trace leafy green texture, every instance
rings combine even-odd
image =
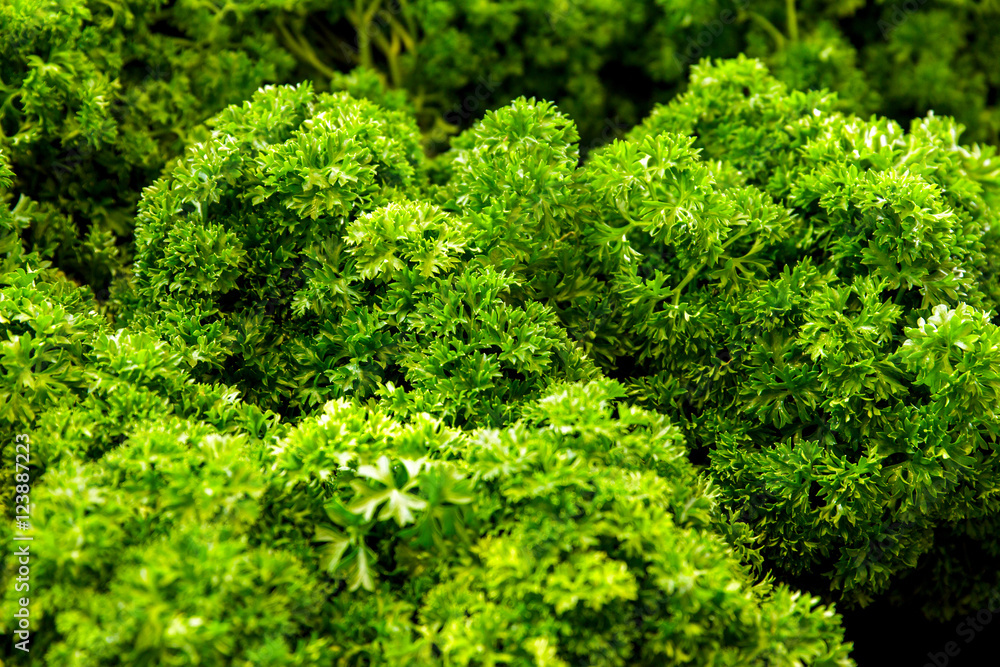
[[[99,460],[118,447],[144,422],[172,418],[189,418],[203,421],[219,434],[239,432],[261,437],[278,424],[278,416],[239,401],[237,392],[223,385],[195,384],[189,374],[190,356],[144,334],[121,330],[113,333],[97,314],[91,294],[45,269],[28,267],[6,275],[0,290],[0,322],[3,326],[0,393],[0,434],[4,439],[2,474],[14,479],[14,434],[27,433],[31,441],[29,460],[31,484],[41,484],[48,469],[65,462],[72,466]],[[13,514],[16,485],[4,484],[3,497],[7,511]]]
[[[257,499],[265,491],[258,466],[248,455],[247,437],[222,435],[213,426],[161,415],[139,423],[121,445],[95,463],[64,459],[33,490],[35,538],[32,543],[31,614],[39,634],[31,650],[49,665],[99,665],[123,661],[134,665],[188,664],[194,655],[206,664],[258,664],[309,665],[329,656],[327,642],[304,628],[317,625],[324,599],[322,583],[310,576],[308,567],[287,553],[249,546],[247,533],[259,513]],[[18,597],[10,586],[3,607],[8,610]],[[32,439],[38,443],[45,434],[36,432]]]
[[[944,620],[984,607],[1000,572],[1000,426],[1000,165],[997,144],[996,2],[948,2],[601,0],[305,0],[176,0],[13,0],[0,8],[0,475],[13,480],[15,434],[29,435],[31,488],[33,662],[62,665],[853,665],[833,603],[851,607],[887,597]],[[15,559],[4,559],[0,630],[10,636],[18,600]],[[0,539],[10,542],[25,486],[4,485]]]
[[[781,80],[798,89],[828,89],[841,95],[836,108],[863,116],[876,111],[902,122],[932,111],[957,117],[972,140],[998,143],[1000,122],[995,102],[1000,81],[994,65],[1000,16],[996,3],[967,0],[932,0],[916,3],[715,0],[695,3],[688,0],[503,0],[499,1],[391,0],[232,0],[219,7],[196,0],[112,0],[15,0],[0,8],[0,147],[9,152],[25,202],[23,233],[29,248],[93,288],[103,302],[111,283],[128,275],[134,212],[143,187],[187,147],[209,138],[203,122],[227,105],[247,99],[260,85],[314,81],[318,91],[346,90],[388,107],[409,106],[416,112],[425,143],[443,151],[451,134],[524,94],[554,101],[579,124],[583,153],[622,134],[654,106],[685,90],[689,68],[705,57],[733,57],[744,51],[769,63]]]
[[[235,30],[198,3],[181,2],[165,8],[159,1],[91,2],[84,0],[17,0],[0,9],[0,144],[9,152],[17,172],[19,192],[35,201],[26,235],[30,248],[105,293],[110,280],[124,271],[129,252],[122,242],[129,238],[140,188],[193,137],[199,136],[198,125],[228,103],[243,100],[264,82],[287,76],[294,62],[268,34],[260,34],[244,22]]]
[[[273,409],[303,411],[339,396],[386,397],[400,413],[426,411],[458,424],[499,424],[516,414],[517,405],[554,381],[586,379],[597,372],[561,329],[552,310],[539,302],[518,302],[517,260],[530,221],[465,220],[425,200],[430,187],[417,129],[410,115],[343,93],[317,95],[304,86],[266,88],[241,107],[229,107],[213,120],[213,139],[190,149],[180,163],[145,191],[137,219],[134,325],[189,346],[195,377],[237,385],[250,400]],[[547,141],[561,141],[562,126],[534,126],[538,132],[556,131]]]
[[[789,92],[756,61],[742,59],[696,68],[689,92],[655,112],[624,141],[603,149],[578,173],[582,189],[593,194],[595,222],[588,233],[592,256],[610,258],[618,265],[599,295],[565,311],[573,331],[595,313],[617,314],[617,326],[594,342],[639,402],[676,416],[696,449],[707,454],[725,506],[762,534],[763,554],[790,573],[822,573],[850,600],[864,602],[887,590],[895,575],[910,570],[942,537],[964,523],[996,516],[998,474],[996,404],[998,390],[996,260],[998,164],[993,150],[959,146],[955,122],[933,117],[914,122],[909,133],[885,119],[864,120],[836,112],[830,95]],[[996,550],[996,536],[978,534],[987,552]]]
[[[501,430],[454,431],[426,415],[404,426],[379,408],[366,408],[343,399],[328,403],[320,415],[304,420],[274,447],[273,479],[260,540],[282,540],[299,550],[312,538],[320,566],[344,591],[334,598],[336,640],[352,658],[399,664],[630,664],[850,664],[831,613],[813,599],[769,582],[751,584],[750,570],[731,555],[715,507],[715,488],[688,463],[680,432],[661,415],[614,403],[625,394],[617,382],[605,381],[559,385],[524,410],[524,418]],[[386,618],[368,620],[355,598],[371,594]],[[726,525],[732,543],[746,546],[749,535]]]
[[[996,143],[1000,129],[995,99],[1000,80],[995,72],[996,29],[1000,14],[995,3],[958,0],[903,2],[844,0],[838,2],[717,0],[696,3],[689,0],[539,0],[389,2],[385,0],[335,1],[311,0],[276,18],[279,43],[316,77],[334,77],[338,67],[380,67],[391,85],[411,91],[424,123],[438,140],[449,124],[466,125],[486,111],[526,93],[553,100],[578,121],[589,148],[643,117],[654,102],[664,101],[684,88],[689,68],[704,58],[733,57],[744,52],[768,62],[781,80],[797,88],[827,89],[840,94],[839,107],[864,115],[878,111],[904,121],[932,110],[954,116],[970,129],[971,139]]]

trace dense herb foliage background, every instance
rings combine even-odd
[[[1000,169],[997,101],[1000,6],[989,1],[829,2],[634,0],[246,0],[9,1],[0,6],[0,433],[6,542],[14,531],[13,436],[30,435],[32,524],[31,664],[62,665],[864,665],[863,653],[864,630],[873,610],[906,609],[909,637],[943,622],[941,638],[925,633],[913,660],[935,660],[947,641],[961,641],[964,665],[995,636],[981,611],[1000,607]],[[4,553],[0,627],[11,636],[16,562]],[[5,641],[2,660],[26,658]]]

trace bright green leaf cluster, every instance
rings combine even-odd
[[[552,381],[586,379],[597,372],[561,329],[552,310],[539,302],[518,300],[522,279],[516,270],[530,221],[470,220],[464,199],[451,207],[458,215],[427,201],[431,188],[416,126],[404,111],[388,109],[345,93],[317,95],[304,86],[266,88],[241,107],[230,107],[213,120],[213,139],[192,147],[175,167],[145,191],[137,220],[134,327],[146,327],[164,339],[184,341],[195,353],[195,377],[236,385],[251,401],[277,409],[308,410],[332,398],[349,395],[364,399],[384,396],[400,414],[425,410],[457,424],[500,424],[516,414],[518,403],[534,397]],[[532,126],[534,135],[510,138],[523,146],[540,140],[564,146],[576,136],[562,124]],[[547,165],[548,155],[533,156],[535,165]]]
[[[11,477],[13,434],[30,434],[33,519],[32,606],[40,665],[234,665],[853,665],[833,602],[851,606],[890,596],[943,619],[982,606],[997,577],[960,576],[969,556],[1000,558],[1000,328],[1000,165],[994,147],[962,142],[996,138],[996,77],[988,66],[998,14],[992,3],[930,2],[904,12],[888,3],[648,0],[447,1],[233,0],[220,7],[198,1],[17,0],[0,9],[0,474]],[[0,627],[8,635],[18,594],[4,586]],[[9,516],[24,491],[3,487]],[[821,598],[793,590],[788,582],[810,581]],[[745,51],[762,59],[700,61]]]
[[[730,546],[717,532],[716,489],[689,464],[680,432],[660,415],[616,403],[625,393],[614,381],[561,384],[525,409],[523,419],[502,429],[456,432],[425,414],[403,425],[378,408],[363,407],[341,399],[327,404],[320,415],[302,421],[273,447],[272,484],[261,538],[315,543],[318,566],[343,587],[335,607],[363,625],[338,630],[337,642],[378,663],[390,656],[394,664],[422,664],[444,660],[451,664],[720,664],[850,664],[831,624],[830,612],[785,587],[751,583],[750,571],[731,555]],[[390,620],[365,621],[353,597],[367,590]],[[746,546],[748,536],[732,532],[732,544]]]
[[[449,135],[524,94],[551,100],[575,119],[583,138],[582,153],[620,135],[654,107],[685,90],[689,69],[705,57],[733,57],[743,52],[768,62],[777,77],[796,89],[831,90],[840,95],[836,108],[863,116],[876,111],[902,122],[932,111],[957,117],[973,140],[997,142],[1000,121],[995,100],[1000,81],[993,68],[1000,15],[994,3],[969,0],[931,0],[919,3],[713,0],[705,3],[686,0],[503,0],[498,2],[367,0],[232,0],[219,7],[194,0],[163,3],[156,0],[15,0],[0,8],[0,147],[8,152],[18,176],[18,189],[35,206],[25,210],[27,245],[105,298],[111,282],[127,277],[134,212],[143,187],[186,148],[207,138],[204,122],[226,105],[242,101],[261,85],[315,81],[318,91],[346,90],[390,108],[413,108],[427,144],[443,151]]]
[[[596,337],[607,367],[626,379],[633,397],[678,419],[696,447],[708,455],[726,507],[763,535],[763,554],[791,573],[823,573],[852,600],[868,602],[933,548],[937,538],[965,522],[996,516],[998,486],[996,401],[998,389],[996,251],[1000,165],[993,149],[958,145],[959,128],[951,120],[932,117],[915,121],[909,134],[886,119],[865,120],[839,113],[828,94],[789,92],[756,61],[741,59],[696,68],[689,92],[654,112],[628,139],[601,150],[578,172],[582,189],[593,193],[594,222],[587,231],[591,256],[616,265],[600,292],[563,311],[572,332],[599,312],[618,325]],[[996,538],[984,535],[982,549],[995,550]]]
[[[14,164],[18,192],[34,201],[36,207],[26,212],[28,247],[106,296],[108,283],[127,269],[133,212],[142,187],[188,142],[203,133],[199,124],[226,105],[246,98],[263,83],[288,76],[295,62],[245,7],[232,6],[246,20],[237,27],[202,4],[184,1],[166,6],[160,1],[16,0],[0,6],[0,144]]]

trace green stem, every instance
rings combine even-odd
[[[423,109],[425,96],[422,89],[419,91],[417,91],[412,94],[412,98],[411,100],[414,107],[418,114]]]
[[[389,19],[393,29],[394,35],[397,35],[399,39],[401,39],[407,51],[412,52],[416,50],[416,43],[413,36],[415,33],[411,30],[410,30],[394,17],[390,15]]]
[[[375,44],[379,47],[386,59],[388,64],[391,83],[392,87],[399,88],[402,80],[398,55],[401,49],[402,43],[398,34],[394,31],[392,35],[391,42],[387,41],[383,35],[376,35],[374,38]]]
[[[354,23],[358,36],[358,40],[360,55],[360,64],[365,67],[372,68],[371,37],[369,33],[369,28],[375,15],[380,10],[381,0],[375,0],[366,8],[365,6],[366,0],[355,0],[355,8],[353,14],[348,16]]]
[[[9,94],[3,97],[3,101],[0,105],[0,119],[6,115],[8,108],[12,116],[18,116],[19,114],[13,103],[16,98],[23,96],[23,89],[14,90],[11,88],[5,88],[0,82],[0,90],[3,90],[4,92],[11,91]],[[2,130],[2,126],[0,126],[0,137],[4,136]]]
[[[749,234],[749,227],[744,226],[741,230],[726,240],[726,242],[722,245],[722,249],[725,250],[739,239],[743,238]]]
[[[399,34],[394,32],[392,36],[392,42],[391,47],[387,55],[390,75],[392,82],[392,87],[399,88],[402,86],[402,76],[401,72],[399,54],[401,50],[402,44]]]
[[[681,293],[686,286],[695,278],[700,271],[705,266],[706,262],[703,261],[697,265],[690,268],[686,276],[677,287],[673,290],[673,305],[678,305],[680,300]]]
[[[795,5],[795,0],[786,0],[787,27],[789,40],[793,42],[798,42],[798,34],[797,15]]]
[[[384,15],[388,22],[391,34],[388,39],[382,33],[371,35],[359,28],[359,44],[363,35],[365,40],[364,51],[369,51],[369,45],[372,41],[377,46],[387,60],[391,85],[396,88],[402,86],[403,80],[399,55],[404,50],[411,53],[416,51],[416,44],[412,27],[409,29],[387,10]],[[363,26],[368,26],[374,17],[378,13],[381,0],[377,0],[369,9],[363,21]],[[408,25],[411,25],[405,1],[400,6]],[[370,54],[367,61],[370,63]]]
[[[364,6],[364,0],[356,0],[353,15],[348,17],[353,18],[353,20],[358,38],[359,56],[359,61],[360,65],[367,67],[371,66],[370,40],[368,33],[368,24],[367,17]]]
[[[903,297],[906,293],[907,289],[901,284],[897,291],[893,301],[894,304],[899,305]]]
[[[399,0],[400,11],[406,24],[406,29],[404,32],[409,35],[415,40],[418,28],[414,19],[413,14],[409,7],[409,4],[407,0]],[[411,48],[409,44],[407,48]]]
[[[289,32],[282,18],[278,17],[275,22],[280,32],[286,47],[301,60],[311,65],[326,77],[331,79],[336,76],[336,71],[321,62],[306,40],[299,40]]]
[[[769,21],[764,17],[756,12],[750,11],[747,15],[771,35],[775,42],[778,49],[783,49],[786,41],[784,35]]]
[[[352,66],[356,64],[356,57],[354,47],[347,42],[337,36],[325,27],[318,25],[317,36],[312,41],[320,47],[319,52],[326,54],[333,54],[339,61],[344,62]]]

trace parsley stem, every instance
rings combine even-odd
[[[295,55],[305,62],[312,66],[323,75],[331,79],[336,76],[336,72],[321,61],[309,45],[308,41],[304,39],[299,39],[289,31],[284,22],[283,18],[279,16],[275,19],[275,24],[278,28],[285,46]]]
[[[686,286],[693,280],[705,265],[707,261],[703,261],[689,269],[684,279],[677,286],[673,291],[673,305],[678,305],[680,300],[681,293]]]
[[[771,35],[775,42],[777,50],[782,50],[785,45],[785,36],[769,21],[757,12],[751,11],[746,14],[770,35]]]
[[[356,0],[355,4],[355,8],[351,17],[358,35],[358,42],[360,54],[360,64],[365,67],[372,67],[371,46],[371,35],[369,31],[373,19],[380,9],[381,0],[375,0],[370,6],[365,7],[366,0]]]
[[[796,43],[798,40],[798,32],[797,17],[795,5],[795,0],[786,0],[787,27],[789,40]]]

